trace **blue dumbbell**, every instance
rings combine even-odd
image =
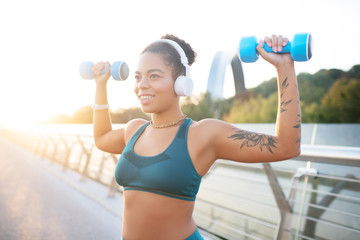
[[[295,34],[291,42],[288,42],[281,52],[275,52],[278,53],[290,53],[293,60],[296,61],[308,61],[312,56],[312,38],[310,33],[299,33]],[[248,37],[244,37],[240,40],[239,51],[239,55],[242,62],[246,62],[248,63],[257,61],[259,55],[256,49],[258,42],[257,38],[253,36]],[[271,48],[264,43],[264,49],[268,52],[273,52],[272,48]]]
[[[117,61],[119,62],[114,62],[111,66],[111,76],[116,80],[126,80],[129,74],[129,69],[127,63],[125,62]],[[94,63],[90,61],[86,61],[81,63],[79,69],[80,75],[83,79],[87,79],[89,80],[94,79],[94,74],[92,68],[94,64]],[[102,71],[103,75],[105,73],[105,69],[103,69]]]

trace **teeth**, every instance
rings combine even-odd
[[[140,96],[141,99],[148,99],[154,97],[152,96]]]

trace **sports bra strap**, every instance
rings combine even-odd
[[[127,144],[134,144],[137,140],[144,130],[150,123],[151,122],[146,122],[148,123],[143,124],[137,131],[129,141]]]
[[[185,118],[183,123],[181,125],[179,129],[176,137],[179,138],[184,139],[187,135],[187,131],[188,127],[192,121],[191,119],[187,118]]]

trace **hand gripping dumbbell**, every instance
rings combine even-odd
[[[114,62],[111,66],[110,73],[111,71],[111,76],[116,80],[126,80],[129,74],[129,69],[127,63],[125,62],[117,61],[119,62]],[[89,80],[94,79],[94,73],[92,69],[94,63],[90,61],[86,61],[81,63],[79,69],[80,75],[83,79],[87,79]],[[101,73],[105,74],[105,69],[103,69]]]
[[[308,61],[312,56],[312,38],[310,33],[298,33],[294,35],[294,36],[291,42],[288,42],[281,52],[275,52],[278,53],[289,53],[290,51],[291,56],[294,61]],[[239,55],[242,62],[248,62],[246,63],[255,62],[259,58],[259,54],[256,50],[258,43],[257,38],[253,36],[248,37],[244,37],[240,40],[239,51]],[[268,46],[264,42],[264,49],[268,52],[273,52],[272,48]]]

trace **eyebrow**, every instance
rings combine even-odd
[[[148,74],[154,72],[158,72],[165,73],[163,70],[159,69],[151,69],[146,72]],[[135,74],[141,74],[141,72],[139,71],[135,71]]]

